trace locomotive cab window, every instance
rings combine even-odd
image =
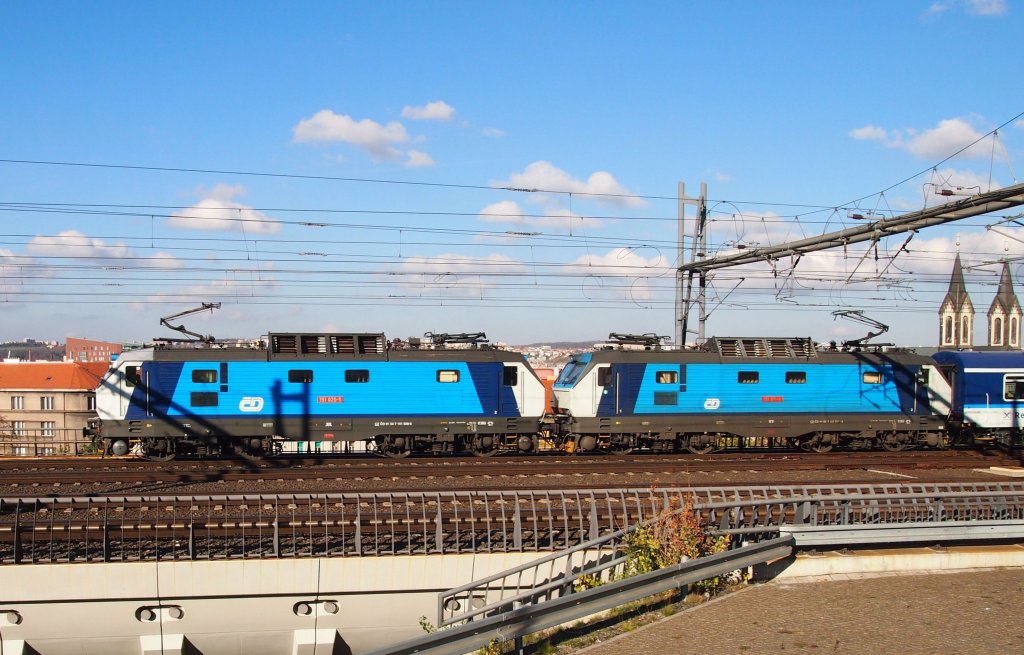
[[[313,383],[313,371],[306,369],[300,369],[298,370],[288,370],[288,381],[291,383]]]
[[[757,384],[759,381],[759,372],[755,371],[739,371],[737,375],[737,380],[739,384]]]
[[[1024,375],[1006,375],[1004,378],[1004,401],[1017,401],[1024,400]]]
[[[437,382],[444,383],[458,383],[460,378],[458,370],[438,370],[436,378]]]
[[[516,386],[518,383],[518,368],[514,366],[503,366],[503,386]]]
[[[124,377],[126,386],[132,387],[139,383],[140,379],[140,366],[126,366],[124,370]]]
[[[192,383],[217,383],[217,370],[192,370]]]
[[[350,370],[346,370],[344,379],[346,383],[368,383],[370,378],[369,370],[363,369],[354,369]]]
[[[657,371],[656,376],[656,383],[661,384],[676,384],[678,380],[678,373],[675,371]]]
[[[871,385],[881,384],[883,381],[883,376],[882,372],[878,371],[871,371],[863,373],[862,378],[862,382],[865,384],[873,384]]]
[[[806,384],[806,373],[802,371],[787,371],[785,381],[788,384]]]
[[[597,384],[601,387],[610,386],[612,382],[611,367],[608,366],[598,368]]]

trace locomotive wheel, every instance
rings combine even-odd
[[[399,435],[395,436],[389,435],[390,436],[378,437],[376,440],[377,452],[389,458],[404,458],[409,456],[411,452],[412,437]]]
[[[615,439],[613,434],[613,438],[606,449],[609,454],[616,455],[625,455],[632,452],[633,448],[627,436],[623,435],[619,439]]]
[[[156,439],[144,439],[142,442],[142,454],[145,459],[152,461],[164,462],[173,460],[175,455],[173,443],[163,437]]]
[[[815,435],[801,443],[801,448],[809,452],[820,453],[826,453],[831,451],[834,446],[832,435],[825,435],[821,433],[816,433]]]
[[[245,459],[251,461],[262,461],[266,455],[266,451],[262,447],[262,442],[258,439],[249,440],[244,439],[232,446],[232,450]]]
[[[704,438],[709,435],[694,435],[686,439],[685,449],[694,454],[703,455],[712,453],[716,448],[716,438],[713,434],[710,439]]]
[[[494,437],[487,435],[477,435],[470,440],[469,449],[472,454],[479,457],[490,457],[496,455],[499,451],[494,442]]]
[[[882,436],[880,444],[883,449],[890,452],[899,452],[909,449],[913,445],[909,440],[901,439],[899,434],[889,433]]]

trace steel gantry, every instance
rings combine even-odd
[[[688,277],[691,284],[694,276],[699,277],[701,289],[705,286],[707,273],[712,270],[761,262],[771,262],[786,257],[799,257],[807,253],[869,241],[877,242],[881,238],[944,224],[1009,208],[1024,205],[1024,182],[966,197],[940,205],[847,228],[837,231],[768,247],[754,247],[712,257],[696,256],[688,263],[680,265],[677,270],[678,278]],[[684,340],[691,306],[690,297],[688,292],[681,312],[682,324],[681,335]]]

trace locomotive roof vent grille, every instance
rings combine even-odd
[[[386,355],[386,342],[384,333],[373,333],[363,334],[356,333],[352,334],[270,334],[271,355],[296,356],[308,356],[316,358],[344,355]]]
[[[296,335],[272,335],[271,341],[272,345],[272,352],[283,354],[298,354]]]
[[[708,341],[705,348],[712,352],[716,352],[723,357],[788,358],[813,358],[817,356],[817,352],[812,341],[806,338],[752,338],[714,337]]]

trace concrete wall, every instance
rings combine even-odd
[[[0,567],[0,634],[2,655],[106,655],[167,653],[263,655],[287,653],[356,653],[423,634],[418,617],[436,622],[436,593],[538,558],[536,553],[359,558],[5,566]]]

